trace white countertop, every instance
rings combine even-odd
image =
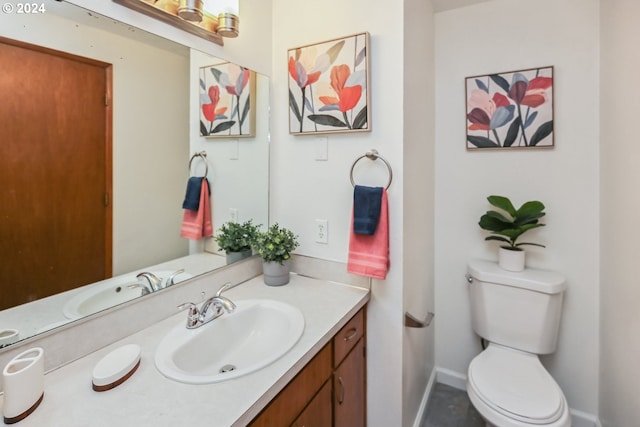
[[[155,349],[166,333],[175,325],[186,322],[186,312],[181,313],[45,375],[45,395],[43,401],[33,414],[17,424],[21,427],[42,426],[71,427],[184,426],[193,422],[209,426],[244,426],[258,413],[369,299],[369,293],[367,289],[314,279],[292,274],[289,285],[277,287],[265,286],[261,275],[224,293],[231,299],[266,298],[286,302],[299,308],[305,317],[305,329],[301,338],[291,350],[272,364],[254,373],[228,381],[205,385],[193,385],[183,384],[166,378],[157,371],[154,362]],[[105,392],[93,392],[91,385],[92,369],[100,359],[114,349],[132,343],[141,346],[141,365],[134,375],[120,386]]]

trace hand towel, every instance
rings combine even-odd
[[[356,185],[354,189],[353,212],[353,231],[357,234],[370,235],[374,234],[379,221],[383,187],[369,187]]]
[[[186,209],[184,211],[181,233],[181,237],[189,239],[198,240],[207,237],[213,237],[213,229],[211,215],[210,198],[210,194],[208,182],[206,178],[201,178],[201,186],[199,202],[199,206],[197,211]]]
[[[198,211],[201,189],[203,178],[201,177],[190,177],[188,181],[186,191],[185,198],[182,205],[182,209],[188,209],[194,211]]]
[[[374,235],[369,235],[355,234],[352,226],[350,237],[347,270],[350,273],[377,279],[385,279],[390,264],[389,255],[389,229],[388,206],[388,199],[386,189],[382,189],[380,216]]]

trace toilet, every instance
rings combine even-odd
[[[571,419],[567,402],[561,389],[540,361],[538,355],[555,352],[562,307],[563,294],[566,288],[564,277],[556,272],[532,269],[516,272],[501,269],[496,262],[473,260],[468,264],[468,274],[471,315],[473,329],[487,344],[485,349],[470,362],[467,377],[467,392],[473,405],[486,421],[488,426],[507,427],[571,427]]]

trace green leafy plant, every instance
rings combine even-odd
[[[239,223],[230,221],[222,225],[215,237],[217,243],[220,249],[228,253],[231,252],[238,252],[251,249],[252,246],[259,232],[259,225],[254,225],[251,219],[243,223]]]
[[[492,195],[487,198],[490,204],[498,210],[490,210],[481,216],[479,223],[480,227],[484,230],[490,231],[491,235],[485,238],[485,240],[494,240],[504,242],[508,244],[501,247],[511,250],[523,250],[519,246],[528,245],[532,245],[542,247],[546,247],[540,244],[527,242],[516,242],[521,235],[528,231],[546,225],[539,222],[539,219],[545,215],[544,208],[544,204],[538,201],[529,201],[523,204],[517,211],[511,202],[507,197]]]
[[[275,223],[264,232],[258,233],[254,247],[264,261],[274,261],[283,264],[283,262],[291,258],[291,253],[298,245],[298,236],[291,231]]]

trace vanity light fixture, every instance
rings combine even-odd
[[[223,37],[234,38],[239,35],[239,0],[204,0],[204,11],[216,17],[218,21],[217,34]]]
[[[180,0],[177,11],[178,16],[183,19],[192,22],[201,22],[203,18],[203,0]]]

